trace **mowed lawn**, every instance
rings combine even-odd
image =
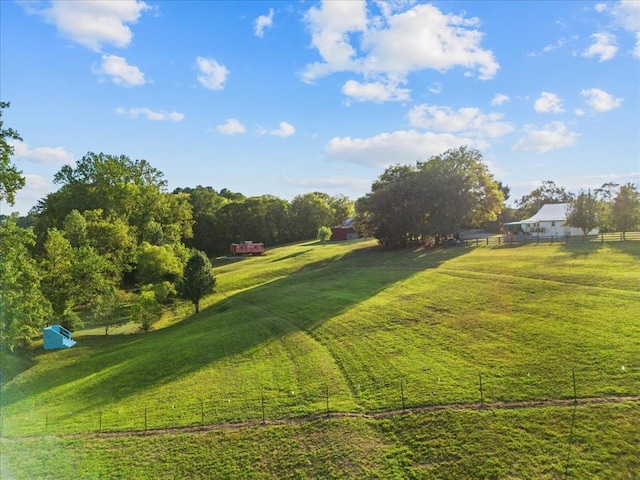
[[[572,398],[576,394],[581,397],[640,394],[640,249],[637,242],[576,245],[540,245],[435,249],[383,253],[372,240],[326,244],[310,242],[270,249],[264,257],[215,264],[219,292],[207,299],[201,314],[144,335],[78,336],[79,343],[70,350],[32,353],[33,366],[2,385],[3,435],[10,437],[31,434],[133,430],[290,417],[326,412],[371,412],[420,405],[479,402],[481,393],[484,402]]]
[[[19,372],[2,385],[2,475],[7,478],[632,478],[640,468],[636,449],[640,424],[639,402],[514,410],[450,410],[372,418],[333,418],[270,426],[272,420],[333,412],[368,414],[417,406],[543,400],[640,395],[640,245],[636,242],[572,245],[487,246],[384,252],[371,240],[338,243],[301,243],[268,250],[267,256],[214,263],[219,291],[205,300],[201,313],[147,334],[96,336],[77,332],[78,345],[66,351],[32,350],[30,362],[11,362]],[[194,433],[150,433],[161,428],[223,424],[212,430]],[[138,431],[137,435],[104,436],[127,430]],[[55,437],[63,433],[80,433],[80,437]]]

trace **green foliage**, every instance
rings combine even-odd
[[[10,128],[7,129],[3,128],[4,123],[2,119],[3,110],[10,107],[10,103],[0,101],[0,200],[5,201],[10,205],[13,205],[15,201],[15,193],[25,186],[25,179],[22,174],[11,162],[10,158],[14,152],[14,146],[8,141],[13,140],[22,140],[18,133],[14,130]]]
[[[611,208],[612,223],[616,229],[624,233],[632,230],[640,226],[640,195],[634,184],[629,183],[621,187],[618,194],[614,199]]]
[[[542,181],[540,186],[535,189],[515,202],[519,210],[521,218],[525,219],[532,216],[545,204],[566,203],[571,202],[574,196],[570,193],[566,191],[564,187],[557,186],[552,180]]]
[[[589,192],[587,193],[581,192],[571,203],[567,213],[565,224],[569,226],[581,229],[584,235],[600,225],[601,219],[602,206],[596,197]]]
[[[145,332],[149,331],[157,320],[159,320],[162,314],[162,308],[157,302],[153,291],[145,291],[143,290],[137,298],[131,309],[131,313],[130,320],[135,323],[139,324],[141,329]]]
[[[52,314],[51,304],[42,294],[40,288],[41,279],[36,263],[31,256],[29,249],[35,242],[32,232],[18,227],[13,219],[9,218],[0,223],[0,338],[4,346],[11,350],[18,346],[29,345],[36,336],[41,333],[41,329],[51,320]]]
[[[322,226],[318,229],[317,236],[317,237],[323,244],[331,238],[332,234],[332,232],[330,228],[326,226]]]
[[[167,245],[157,246],[145,242],[138,248],[137,257],[137,265],[136,276],[140,284],[148,284],[159,283],[165,281],[175,283],[182,276],[183,264],[174,252],[171,246]]]
[[[120,325],[126,320],[119,316],[121,304],[120,299],[116,290],[115,289],[105,292],[97,296],[93,301],[92,318],[96,324],[104,327],[105,335],[108,335],[110,328]]]
[[[199,313],[200,300],[206,295],[210,294],[215,290],[216,282],[216,278],[213,273],[211,264],[207,256],[202,252],[196,251],[189,259],[185,267],[182,279],[178,284],[177,292],[180,296],[192,302],[195,308],[195,314]]]
[[[394,165],[388,168],[372,186],[372,191],[357,202],[358,223],[362,225],[386,247],[405,247],[409,244],[433,236],[438,244],[441,238],[457,234],[462,227],[476,227],[495,220],[502,207],[504,199],[500,186],[492,177],[477,150],[462,147],[430,158],[427,162],[418,163],[415,167],[406,165]]]

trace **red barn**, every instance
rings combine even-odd
[[[349,240],[353,239],[358,238],[358,234],[354,230],[353,224],[355,219],[351,218],[346,220],[343,224],[339,226],[331,227],[332,234],[331,239],[332,241]]]

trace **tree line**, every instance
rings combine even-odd
[[[375,237],[385,248],[402,248],[417,243],[432,242],[436,245],[466,228],[481,227],[499,232],[503,222],[530,217],[545,203],[571,202],[570,222],[588,232],[594,221],[603,229],[633,230],[640,222],[640,201],[634,185],[606,184],[594,192],[572,194],[549,180],[515,202],[516,208],[506,207],[510,188],[493,178],[479,151],[462,146],[413,165],[391,165],[373,183],[368,194],[354,202],[345,196],[315,192],[299,195],[289,201],[270,195],[247,197],[241,193],[204,186],[179,188],[169,193],[164,175],[145,160],[131,160],[127,156],[88,152],[75,166],[64,165],[53,177],[59,189],[42,198],[26,217],[11,216],[0,219],[0,335],[3,345],[10,348],[28,344],[41,333],[42,326],[57,322],[72,330],[83,323],[80,315],[103,327],[106,334],[116,324],[134,320],[146,332],[179,297],[190,301],[198,313],[200,300],[216,288],[210,258],[229,253],[229,244],[251,239],[270,246],[314,238],[329,239],[329,226],[340,225],[348,218],[355,218],[355,228],[363,235]],[[10,161],[14,149],[9,141],[21,138],[16,131],[2,127],[2,111],[9,103],[0,104],[0,199],[13,204],[16,192],[25,185],[23,176]],[[123,309],[125,291],[129,293],[127,310]]]

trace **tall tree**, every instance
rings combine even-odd
[[[16,192],[25,186],[25,179],[20,171],[12,164],[10,159],[14,152],[14,147],[8,142],[11,140],[22,140],[19,134],[14,130],[10,128],[5,129],[2,118],[3,110],[10,107],[10,103],[0,101],[0,201],[5,201],[10,205],[14,205]]]
[[[40,289],[40,276],[35,260],[30,256],[29,248],[36,242],[33,233],[17,226],[13,218],[7,218],[0,223],[0,339],[5,346],[11,350],[20,345],[27,345],[39,334],[41,330],[52,318],[52,311],[51,304],[43,295]]]
[[[640,226],[640,195],[634,184],[629,183],[622,186],[614,199],[611,209],[612,222],[617,231],[623,232],[623,238],[626,232],[631,231]]]
[[[542,184],[528,194],[523,196],[518,200],[515,203],[519,210],[519,213],[522,218],[528,218],[534,215],[544,204],[567,203],[573,199],[573,195],[564,188],[557,185],[553,181],[547,180],[540,183]]]
[[[196,315],[199,311],[200,300],[205,296],[213,292],[216,284],[216,278],[213,273],[211,264],[207,256],[202,252],[196,251],[189,259],[185,267],[182,280],[178,284],[178,293],[181,297],[191,301],[194,305]]]
[[[581,229],[585,236],[588,232],[599,226],[600,222],[601,205],[597,198],[589,192],[581,192],[570,204],[565,222],[566,225]]]

